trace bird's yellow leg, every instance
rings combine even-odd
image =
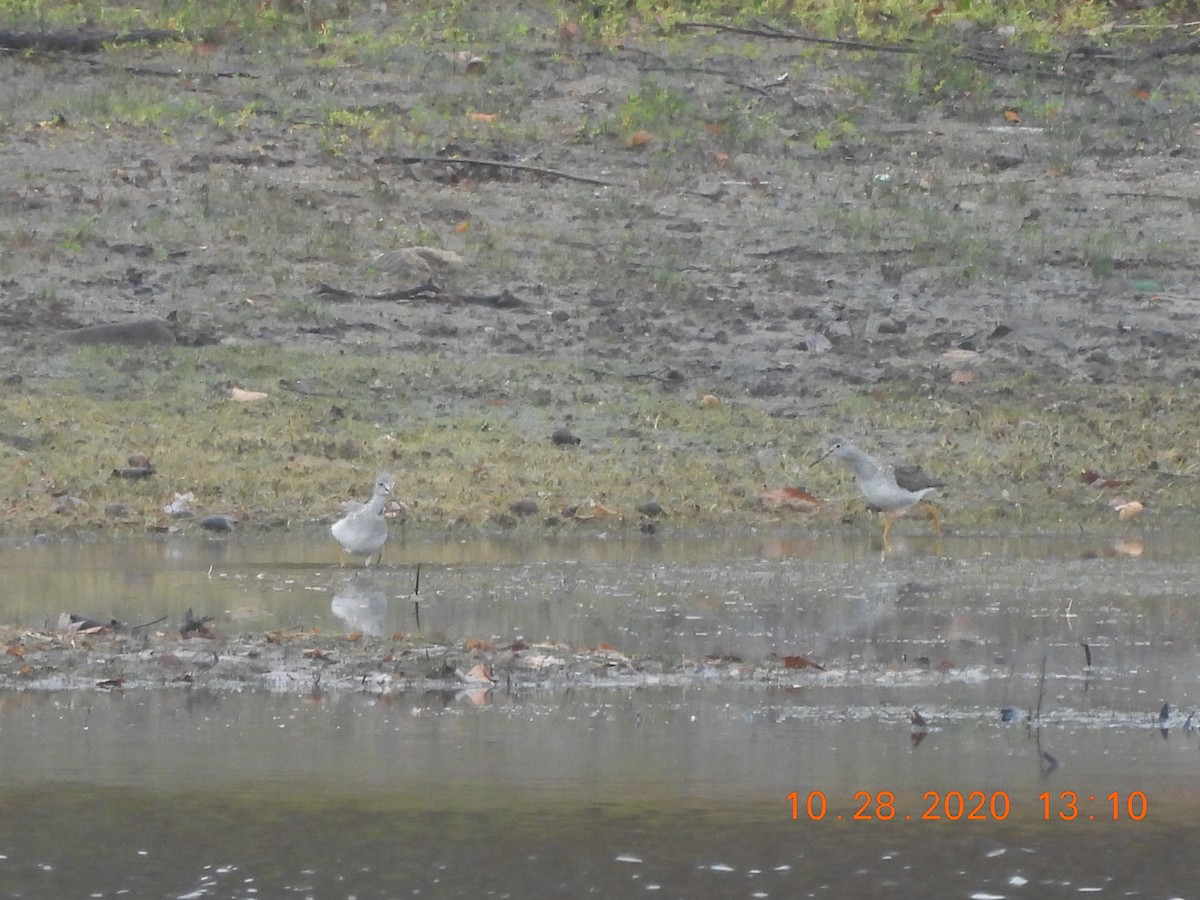
[[[941,516],[940,511],[936,505],[931,502],[923,501],[918,505],[932,523],[936,534],[940,536],[942,532],[941,527]]]
[[[881,514],[883,521],[882,546],[884,551],[888,550],[890,547],[888,536],[893,523],[893,518],[886,513]]]

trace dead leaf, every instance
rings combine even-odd
[[[486,652],[493,650],[493,643],[487,640],[475,638],[469,638],[464,641],[464,649],[471,651],[477,651]]]
[[[957,385],[964,385],[974,383],[978,378],[978,373],[966,370],[957,370],[951,373],[950,378],[951,383]]]
[[[303,656],[308,659],[319,660],[329,662],[333,662],[333,658],[324,651],[318,648],[308,648],[303,651]]]
[[[466,232],[470,229],[470,224],[469,220],[464,220],[456,224],[454,228],[454,234],[462,234]]]
[[[1142,556],[1144,552],[1144,545],[1141,540],[1134,538],[1135,539],[1121,540],[1116,541],[1113,546],[1113,554],[1116,556],[1134,558]]]
[[[477,112],[469,114],[470,121],[477,122],[490,123],[495,122],[499,118],[498,114],[477,113]]]
[[[582,31],[581,27],[577,22],[570,20],[564,20],[557,29],[557,33],[560,43],[567,44],[579,40],[582,35]]]
[[[653,138],[651,133],[643,129],[635,131],[627,138],[625,143],[628,148],[633,149],[641,147],[650,142]]]
[[[1104,477],[1094,470],[1088,469],[1080,471],[1080,480],[1087,484],[1106,489],[1128,486],[1133,484],[1133,479],[1119,479]]]
[[[713,394],[707,394],[702,397],[700,402],[703,407],[708,408],[713,408],[718,407],[722,404],[720,398]]]
[[[980,354],[976,351],[959,348],[953,348],[943,352],[942,358],[952,361],[964,362],[976,359]]]
[[[363,636],[363,631],[356,631],[346,635],[346,640],[350,642],[357,642],[361,640]]]
[[[1140,517],[1144,510],[1144,504],[1135,500],[1122,503],[1118,505],[1114,503],[1113,508],[1118,512],[1119,520],[1124,521],[1128,521]]]
[[[1003,114],[1006,121],[1011,124],[1019,124],[1021,120],[1019,115],[1015,109],[1005,109]]]
[[[785,669],[797,669],[814,668],[818,670],[824,671],[824,667],[816,663],[801,655],[788,656],[782,657],[782,663]]]
[[[714,160],[718,168],[723,169],[728,169],[730,164],[730,158],[728,153],[719,152],[715,155]]]
[[[247,390],[234,386],[229,388],[229,395],[231,399],[237,402],[254,402],[266,399],[269,395],[262,392]]]
[[[9,645],[6,650],[6,654],[19,658],[24,658],[24,651],[20,646],[14,645]]]
[[[477,664],[466,674],[466,680],[470,682],[482,682],[490,684],[495,683],[490,671],[488,667],[482,664]]]
[[[823,506],[824,502],[803,488],[788,486],[763,492],[758,495],[758,501],[761,506],[771,509],[779,509],[810,513]]]
[[[592,498],[588,498],[585,502],[575,507],[570,517],[578,521],[589,521],[597,519],[620,518],[620,513],[613,509],[609,508]]]

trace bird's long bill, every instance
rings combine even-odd
[[[810,466],[810,468],[815,466],[820,463],[832,453],[835,447],[830,447],[823,452],[814,460]]]

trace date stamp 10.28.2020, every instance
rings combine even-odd
[[[1033,814],[1045,820],[1066,822],[1083,821],[1136,822],[1146,819],[1149,809],[1148,799],[1143,791],[1096,793],[1087,793],[1069,790],[1056,792],[1044,791],[1028,802],[1014,802],[1008,791],[924,791],[918,800],[914,797],[906,801],[889,790],[857,791],[843,804],[829,799],[824,791],[815,790],[805,793],[794,791],[787,795],[792,820],[798,821],[867,821],[1000,822],[1015,813]]]

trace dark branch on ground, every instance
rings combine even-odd
[[[17,32],[0,30],[0,49],[21,51],[32,50],[55,52],[89,53],[101,51],[106,45],[119,45],[137,43],[153,45],[188,40],[181,32],[161,29],[144,29],[124,33],[116,32]]]
[[[317,295],[326,297],[337,302],[352,302],[360,300],[396,302],[421,298],[440,299],[471,305],[485,306],[497,309],[514,309],[524,307],[526,303],[507,289],[495,294],[459,294],[448,291],[431,281],[427,281],[413,288],[399,289],[371,294],[365,294],[333,286],[323,282],[319,283],[314,290]]]
[[[507,169],[532,173],[566,180],[608,187],[621,186],[617,183],[590,176],[571,173],[560,170],[526,164],[477,158],[445,156],[407,156],[398,158],[396,162],[408,165],[422,163],[465,165]]]

